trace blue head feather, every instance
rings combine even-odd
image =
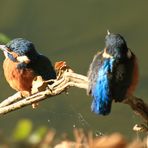
[[[98,77],[96,83],[93,87],[92,90],[92,94],[91,94],[93,98],[93,101],[91,107],[92,111],[96,113],[97,114],[106,115],[110,113],[112,101],[110,89],[110,78],[109,73],[112,72],[112,68],[114,59],[104,59],[104,61],[102,65],[98,70]]]
[[[10,51],[17,53],[18,56],[24,56],[24,55],[28,57],[30,61],[29,63],[22,62],[17,65],[17,68],[22,69],[29,68],[33,70],[37,75],[41,75],[45,80],[51,79],[55,79],[56,78],[56,74],[50,60],[46,57],[42,55],[37,52],[33,43],[25,39],[21,38],[16,38],[7,43],[6,46]],[[8,53],[8,56],[12,61],[17,62],[13,55]]]
[[[33,43],[25,39],[21,38],[17,38],[15,39],[14,39],[7,43],[6,46],[8,48],[12,51],[16,53],[20,56],[26,55],[31,60],[36,58],[38,54]]]
[[[106,49],[107,53],[111,55],[115,58],[123,58],[127,57],[128,48],[125,40],[120,34],[116,34],[110,33],[112,34],[107,35],[105,38]]]

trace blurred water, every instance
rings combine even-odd
[[[0,0],[0,31],[12,38],[23,37],[30,40],[35,43],[37,49],[42,53],[47,55],[53,62],[60,60],[64,60],[75,70],[73,71],[86,75],[89,65],[89,64],[97,50],[104,47],[104,36],[106,35],[106,31],[108,28],[111,32],[120,33],[126,38],[128,45],[136,54],[139,60],[140,74],[140,81],[139,86],[135,94],[146,99],[148,95],[147,89],[148,85],[148,66],[146,61],[148,52],[147,48],[148,30],[147,28],[148,24],[148,18],[146,17],[148,13],[147,4],[148,6],[148,1],[130,1],[126,0],[122,1],[114,0],[110,1],[94,0],[76,0],[72,1],[68,0],[44,0],[40,1],[32,0],[15,0],[11,1],[5,0]],[[86,92],[84,90],[80,90],[76,88],[71,88],[68,96],[64,94],[45,101],[41,103],[38,109],[32,110],[30,106],[4,116],[0,118],[0,127],[5,133],[9,134],[19,119],[24,118],[28,118],[32,120],[35,126],[44,125],[55,128],[59,134],[66,131],[70,133],[74,127],[82,127],[85,129],[93,130],[97,134],[101,132],[104,134],[118,131],[129,137],[136,136],[132,131],[132,127],[138,120],[132,111],[128,106],[121,104],[113,104],[112,114],[106,117],[95,116],[90,110],[91,99],[86,96]],[[13,94],[14,92],[8,85],[3,77],[2,66],[1,67],[0,74],[1,77],[0,86],[1,91],[0,96],[1,100]],[[1,66],[3,59],[4,59],[2,54],[0,54],[0,60]]]

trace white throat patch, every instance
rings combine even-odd
[[[113,56],[112,56],[106,52],[106,48],[105,47],[103,54],[102,53],[103,58],[113,58]]]

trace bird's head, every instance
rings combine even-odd
[[[105,39],[105,46],[106,52],[110,55],[115,58],[121,58],[130,57],[130,53],[131,55],[130,51],[127,46],[125,39],[119,34],[115,34],[111,33],[108,31],[106,36]]]
[[[37,51],[36,51],[33,43],[25,39],[21,38],[17,38],[15,39],[14,39],[9,42],[5,45],[0,45],[0,49],[2,49],[6,57],[7,57],[13,61],[15,62],[19,61],[17,62],[24,62],[26,63],[34,59],[35,59],[38,54]]]

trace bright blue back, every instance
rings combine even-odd
[[[92,93],[93,101],[91,107],[92,111],[96,113],[97,114],[106,115],[110,113],[112,101],[111,97],[110,82],[111,84],[110,79],[111,79],[110,77],[111,75],[109,74],[113,71],[112,70],[114,59],[104,59],[104,60],[101,66],[99,67],[98,71],[98,75],[96,83],[93,87],[92,89]]]

